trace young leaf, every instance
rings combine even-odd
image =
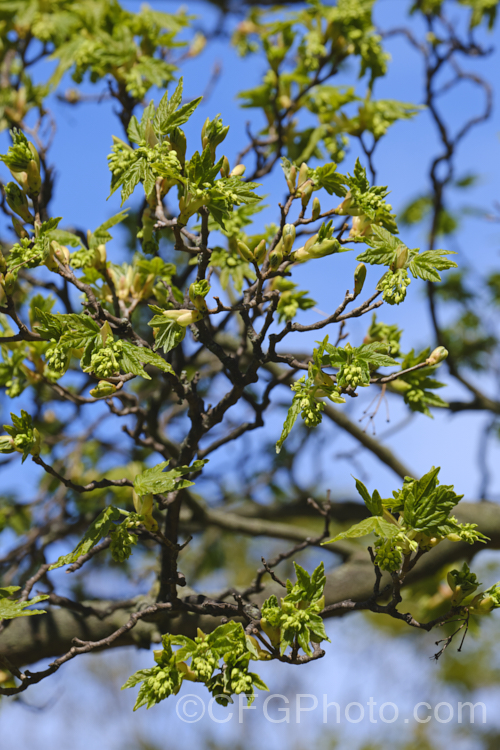
[[[0,621],[20,617],[41,614],[45,614],[46,610],[29,610],[27,607],[49,598],[49,594],[41,594],[27,601],[12,600],[8,598],[16,591],[20,589],[19,585],[0,588]]]
[[[205,460],[196,461],[190,466],[185,466],[177,467],[167,472],[163,471],[168,465],[168,461],[162,462],[156,466],[143,472],[135,477],[134,482],[134,490],[139,495],[145,495],[151,493],[155,494],[167,492],[193,485],[195,483],[188,480],[184,480],[178,481],[181,476],[199,471],[209,461]]]
[[[379,516],[373,516],[354,525],[346,531],[338,534],[333,538],[321,544],[333,543],[342,539],[363,537],[369,534],[374,533],[384,538],[391,538],[395,536],[399,533],[399,528],[393,524]]]
[[[49,570],[53,570],[64,565],[70,564],[76,561],[78,557],[88,552],[103,538],[109,533],[113,526],[113,522],[119,520],[121,516],[119,510],[113,506],[109,506],[100,513],[91,525],[81,540],[72,552],[59,558],[56,563],[50,566]]]
[[[300,407],[301,397],[298,393],[293,398],[292,403],[289,409],[285,420],[280,438],[276,445],[276,452],[280,453],[283,444],[290,433],[301,411],[301,405]]]

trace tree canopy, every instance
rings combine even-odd
[[[202,32],[189,13],[123,9],[115,0],[1,1],[0,128],[10,136],[0,160],[3,223],[0,257],[1,403],[10,415],[1,437],[2,470],[19,475],[17,492],[2,494],[0,507],[0,695],[13,696],[48,678],[69,660],[102,648],[159,645],[123,687],[138,690],[136,707],[152,706],[182,689],[183,681],[202,682],[218,703],[225,705],[244,692],[250,703],[256,690],[266,690],[257,661],[278,660],[286,667],[329,657],[324,619],[365,611],[444,635],[436,660],[481,617],[500,607],[500,584],[483,585],[473,571],[473,558],[483,548],[500,546],[500,508],[484,496],[482,503],[463,502],[459,487],[442,483],[436,465],[419,477],[406,468],[412,446],[402,445],[401,458],[355,421],[347,409],[367,389],[374,402],[366,408],[369,425],[376,423],[385,401],[425,419],[437,413],[489,415],[487,438],[498,432],[499,401],[494,376],[499,347],[493,316],[500,300],[500,272],[462,267],[452,241],[459,219],[450,207],[449,192],[473,184],[475,175],[456,176],[456,155],[473,129],[492,115],[492,92],[477,67],[491,51],[484,41],[493,29],[499,0],[415,0],[407,27],[380,31],[372,19],[374,0],[338,0],[269,8],[249,2],[231,42],[248,64],[263,62],[262,82],[239,93],[239,105],[253,113],[246,132],[238,135],[239,153],[225,153],[232,112],[210,115],[193,136],[204,93],[217,111],[216,94],[200,91],[194,99],[183,96],[183,67],[223,32]],[[49,103],[55,98],[87,118],[87,101],[112,101],[117,129],[109,133],[110,195],[121,193],[121,210],[94,229],[81,206],[75,226],[52,213],[57,175],[72,165],[52,162],[51,148],[58,137]],[[420,117],[425,109],[437,133],[437,155],[431,160],[427,193],[417,195],[398,217],[388,201],[390,187],[377,184],[377,153],[392,125]],[[312,466],[316,442],[328,422],[351,436],[397,476],[391,497],[353,477],[354,502],[323,491],[299,462],[305,454]],[[426,71],[423,101],[415,103],[375,97],[390,64],[384,41],[400,34],[417,52]],[[383,323],[385,310],[407,304],[408,287],[426,296],[433,332],[422,350],[411,349],[399,324]],[[440,98],[456,87],[473,85],[480,106],[451,128],[440,111]],[[322,313],[302,283],[341,276],[346,292]],[[95,594],[95,580],[114,572],[137,584],[133,597],[102,600]],[[261,537],[258,564],[237,547],[241,538]],[[319,549],[324,561],[309,571],[299,562],[304,549]],[[422,581],[436,594],[427,608],[411,598]],[[26,462],[34,464],[36,480],[28,500],[22,488]],[[493,204],[474,211],[481,220],[499,221]],[[343,71],[356,69],[357,86],[343,85]],[[216,2],[227,19],[242,8]],[[423,228],[419,248],[409,238],[415,225]],[[73,576],[61,595],[59,568]],[[292,563],[291,579],[281,580],[280,565]],[[362,317],[362,339],[348,331]],[[446,398],[446,385],[456,384],[454,399]],[[142,579],[151,583],[147,596],[141,592]]]

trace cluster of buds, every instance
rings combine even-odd
[[[70,350],[61,347],[55,339],[51,339],[45,354],[47,366],[54,372],[60,374],[64,374],[68,367],[70,359]]]
[[[402,562],[402,554],[400,548],[394,547],[390,540],[378,540],[375,544],[377,551],[374,561],[374,564],[384,571],[395,572],[400,569]]]
[[[245,242],[238,240],[236,244],[238,252],[243,259],[244,260],[250,263],[255,263],[258,265],[262,264],[267,254],[267,249],[266,242],[263,238],[252,251]]]
[[[208,117],[203,126],[201,134],[202,148],[204,150],[209,147],[213,164],[215,162],[216,154],[216,148],[226,137],[229,130],[229,126],[224,126],[219,114],[211,121]]]
[[[385,274],[377,285],[377,289],[383,292],[383,297],[384,301],[391,305],[398,305],[405,300],[407,288],[410,283],[410,279],[406,270],[401,268],[394,271],[390,270]]]
[[[455,606],[459,605],[463,600],[477,589],[480,584],[475,574],[471,572],[467,564],[465,561],[462,568],[460,571],[455,569],[451,571],[447,574],[447,581],[450,588],[453,593],[451,603]]]
[[[111,542],[110,549],[113,559],[117,562],[122,562],[130,557],[133,545],[137,544],[137,535],[130,531],[130,526],[135,524],[130,524],[128,517],[125,521],[115,527],[110,534]]]
[[[14,133],[14,144],[15,154],[9,160],[9,155],[3,159],[7,166],[8,166],[13,177],[27,195],[33,200],[37,198],[41,189],[40,161],[38,153],[33,144],[26,139],[22,140]]]
[[[97,376],[101,378],[107,378],[111,377],[119,371],[119,363],[118,359],[122,353],[123,343],[119,340],[99,349],[92,354],[89,368]]]
[[[34,217],[29,207],[28,198],[35,204],[41,189],[40,158],[35,146],[30,142],[22,132],[14,128],[11,132],[13,143],[6,154],[0,155],[0,159],[8,167],[15,182],[9,182],[5,187],[5,195],[8,206],[22,221],[34,225]],[[13,217],[14,232],[21,238],[29,236],[19,219]]]

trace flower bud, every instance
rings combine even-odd
[[[252,252],[245,243],[238,239],[237,244],[237,248],[239,253],[242,258],[248,262],[253,262],[254,256]]]
[[[229,177],[230,173],[230,164],[228,158],[224,155],[222,166],[220,170],[220,173],[223,178],[225,178]]]
[[[448,356],[448,351],[444,346],[439,346],[430,355],[427,360],[427,365],[435,365],[445,360]]]
[[[366,277],[366,266],[361,262],[356,268],[354,274],[354,295],[357,297],[361,292],[363,288]]]
[[[292,224],[286,224],[283,228],[282,234],[283,248],[285,255],[289,255],[292,249],[293,243],[295,241],[296,233],[296,227]]]
[[[236,177],[241,176],[245,173],[246,169],[245,165],[241,164],[237,164],[233,169],[230,174],[231,177]]]
[[[315,197],[313,201],[312,213],[312,217],[314,220],[318,219],[321,213],[321,205],[318,197]]]
[[[13,182],[9,182],[5,187],[5,192],[7,203],[12,210],[26,222],[33,224],[34,218],[29,210],[27,197],[20,187]]]
[[[264,261],[267,251],[266,242],[263,238],[259,243],[254,250],[254,257],[256,262],[260,265]]]

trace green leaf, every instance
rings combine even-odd
[[[158,354],[144,347],[138,347],[128,341],[122,341],[122,353],[120,359],[120,369],[125,373],[130,373],[151,380],[151,377],[147,374],[143,368],[143,364],[153,364],[164,372],[174,374],[173,367]]]
[[[448,518],[450,512],[457,504],[463,496],[458,496],[454,491],[453,486],[439,485],[437,477],[440,469],[434,467],[420,479],[407,484],[408,489],[404,502],[403,519],[406,525],[419,532],[425,532],[445,523]]]
[[[140,181],[144,176],[145,165],[143,160],[137,160],[124,174],[121,180],[122,189],[121,194],[121,206],[128,199]],[[110,195],[119,187],[118,183],[115,188],[111,191]]]
[[[382,227],[372,224],[372,236],[365,238],[365,242],[370,246],[355,259],[361,262],[365,262],[374,265],[381,265],[390,266],[396,258],[397,252],[400,247],[407,247],[396,237],[395,237],[388,231]]]
[[[292,403],[289,409],[285,420],[280,438],[276,445],[276,452],[280,453],[283,444],[290,433],[301,411],[301,405],[300,407],[301,397],[298,393],[293,398]]]
[[[135,116],[132,116],[127,130],[127,134],[130,141],[138,145],[140,144],[144,137],[144,132]]]
[[[188,480],[184,480],[178,481],[181,476],[200,471],[208,461],[207,459],[196,461],[190,466],[185,466],[177,467],[167,472],[163,471],[168,465],[168,461],[162,462],[156,466],[137,475],[134,480],[134,489],[138,495],[145,495],[151,493],[155,494],[167,492],[193,485],[195,483]]]
[[[156,131],[162,135],[166,135],[175,128],[179,127],[187,122],[202,100],[203,97],[199,97],[181,106],[183,87],[183,78],[180,78],[177,86],[169,101],[167,91],[160,102],[153,120],[153,125]]]
[[[456,262],[447,259],[443,256],[451,254],[457,254],[452,251],[442,250],[430,250],[414,255],[409,263],[409,269],[414,277],[418,277],[427,281],[437,282],[441,281],[441,277],[438,272],[458,267]]]
[[[329,195],[335,194],[339,197],[343,197],[347,194],[347,190],[345,186],[346,178],[345,176],[336,172],[337,165],[333,163],[329,163],[315,169],[312,178],[316,186],[325,189]]]
[[[29,610],[27,607],[49,598],[48,594],[39,595],[27,601],[12,600],[8,598],[16,591],[20,589],[19,585],[0,588],[0,621],[20,617],[41,614],[45,614],[46,610]]]
[[[356,487],[366,506],[373,516],[382,516],[383,510],[382,502],[379,494],[376,490],[373,494],[373,497],[371,497],[365,485],[359,480],[355,478]]]
[[[247,673],[252,677],[252,682],[253,686],[260,690],[269,691],[268,687],[260,677],[260,676],[255,673],[251,672]]]
[[[344,532],[340,533],[333,538],[321,544],[333,543],[342,539],[363,537],[369,534],[374,533],[384,538],[391,538],[395,536],[399,533],[399,528],[393,524],[379,516],[372,516],[371,518],[365,519]]]
[[[114,524],[113,522],[119,520],[121,516],[119,510],[113,506],[109,506],[100,513],[88,529],[84,536],[72,552],[59,558],[56,563],[50,566],[49,570],[53,570],[67,564],[71,564],[77,560],[80,556],[88,552],[103,538],[108,535]]]
[[[163,314],[163,309],[156,306],[150,305],[149,308],[158,313],[147,323],[154,329],[155,339],[155,349],[163,348],[164,353],[167,353],[176,347],[184,338],[186,334],[186,327],[181,326],[173,320],[166,318]]]
[[[57,229],[52,229],[48,234],[49,238],[63,245],[67,245],[74,248],[81,247],[83,244],[81,239],[75,234],[71,232],[65,230]]]

